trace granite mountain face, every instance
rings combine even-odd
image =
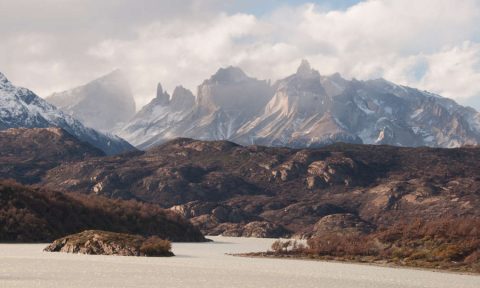
[[[257,144],[271,146],[285,146],[297,148],[316,147],[336,142],[408,146],[455,147],[480,144],[480,114],[472,108],[461,106],[454,101],[428,92],[395,84],[383,79],[361,81],[344,79],[338,74],[326,76],[311,68],[307,60],[302,62],[296,73],[272,84],[249,77],[241,70],[235,67],[221,69],[198,87],[197,96],[182,87],[177,87],[171,97],[159,87],[157,96],[117,133],[141,149],[160,144],[177,137],[186,137],[203,140],[229,140],[242,145]]]
[[[128,121],[133,117],[136,111],[135,101],[130,87],[126,78],[120,70],[116,70],[104,76],[79,87],[59,93],[55,93],[47,97],[46,100],[62,110],[80,121],[87,126],[102,131],[111,131],[115,126]]]
[[[0,73],[0,130],[5,130],[11,128],[38,128],[57,127],[63,129],[81,141],[86,142],[108,154],[115,154],[136,149],[124,140],[116,136],[102,133],[85,126],[79,121],[47,102],[28,89],[14,86],[4,75]]]
[[[177,137],[188,137],[207,140],[228,139],[234,137],[240,127],[244,126],[248,121],[260,113],[271,97],[272,89],[267,82],[248,77],[241,69],[234,67],[229,67],[224,69],[220,69],[209,79],[204,81],[198,88],[197,98],[190,91],[180,86],[175,89],[171,98],[162,89],[160,83],[157,92],[157,97],[144,107],[124,128],[116,132],[123,137],[127,137],[132,144],[142,149],[147,148]]]

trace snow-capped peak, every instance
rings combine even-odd
[[[0,87],[3,88],[10,87],[13,85],[10,82],[4,74],[0,72]]]
[[[0,72],[0,82],[5,83],[5,82],[9,82],[5,75],[4,74]]]
[[[0,130],[11,128],[38,128],[57,127],[62,128],[82,141],[87,142],[109,154],[113,154],[135,149],[121,138],[111,135],[107,135],[90,128],[86,127],[79,121],[67,114],[61,111],[29,90],[24,88],[16,87],[8,81],[4,75],[0,73],[3,77],[0,81]]]
[[[127,139],[133,141],[143,148],[152,146],[176,137],[186,137],[207,140],[228,140],[247,145],[254,144],[277,146],[309,147],[323,145],[337,141],[372,144],[383,144],[403,146],[417,146],[456,147],[464,145],[480,143],[480,114],[472,109],[456,104],[453,100],[442,98],[411,88],[394,84],[383,79],[364,81],[343,79],[339,73],[324,77],[311,67],[307,60],[303,60],[298,68],[296,73],[278,81],[271,87],[268,82],[251,78],[238,68],[232,67],[223,68],[199,86],[196,103],[189,105],[179,105],[179,109],[174,109],[171,103],[167,106],[156,105],[155,100],[127,126],[122,134]],[[174,92],[171,102],[186,91],[179,89]],[[192,104],[193,95],[188,94],[187,98]]]

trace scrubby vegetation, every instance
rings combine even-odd
[[[98,196],[89,196],[57,192],[41,188],[34,188],[23,186],[12,181],[0,180],[0,242],[42,242],[51,241],[69,234],[77,233],[89,229],[96,229],[116,232],[136,234],[147,236],[156,236],[174,241],[205,241],[203,235],[185,219],[175,213],[152,204],[141,203],[133,200],[129,201],[109,199]]]
[[[292,236],[306,238],[315,236],[315,224],[325,216],[339,213],[357,215],[357,222],[364,223],[366,228],[392,225],[401,221],[411,221],[417,218],[431,220],[448,215],[480,218],[480,148],[439,149],[422,147],[414,148],[368,145],[337,144],[320,148],[296,149],[255,146],[243,147],[227,141],[200,141],[188,139],[176,139],[147,151],[99,158],[89,158],[83,161],[63,164],[47,172],[41,183],[47,187],[64,191],[95,194],[113,198],[134,199],[156,203],[165,208],[182,205],[178,210],[195,223],[207,235],[249,235],[241,228],[252,221],[265,223],[283,233],[282,237]],[[278,237],[267,233],[261,233],[270,237]],[[220,216],[219,209],[227,212]]]
[[[389,263],[407,266],[475,272],[480,273],[480,219],[472,218],[452,218],[426,222],[419,220],[408,223],[400,223],[369,234],[354,234],[328,233],[308,240],[306,246],[299,244],[295,241],[277,241],[272,244],[272,252],[252,254],[260,256],[299,257],[316,259],[353,261],[379,263]]]
[[[167,240],[165,240],[155,236],[153,236],[148,238],[141,244],[140,251],[143,255],[150,256],[172,256],[171,247],[171,242]]]

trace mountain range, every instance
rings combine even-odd
[[[401,146],[459,147],[466,145],[478,145],[480,141],[480,114],[472,108],[462,106],[450,99],[428,92],[392,83],[383,79],[363,81],[345,79],[339,74],[325,76],[310,67],[309,63],[303,60],[296,73],[273,84],[247,76],[239,67],[229,67],[220,69],[198,87],[197,97],[190,91],[180,86],[175,89],[172,96],[165,92],[159,83],[156,97],[144,107],[123,127],[114,131],[140,149],[152,147],[177,137],[185,137],[203,140],[228,140],[243,145],[285,146],[298,148],[317,147],[336,142],[344,142],[362,144],[383,144]]]
[[[0,79],[0,129],[19,127],[38,128],[53,126],[62,128],[83,141],[87,142],[109,154],[132,150],[130,143],[140,149],[146,149],[179,137],[203,140],[227,140],[243,145],[285,146],[294,148],[319,147],[336,142],[363,144],[381,144],[411,147],[423,146],[451,148],[480,144],[480,114],[472,108],[462,106],[450,99],[428,92],[392,83],[383,79],[363,81],[345,79],[340,74],[322,75],[304,59],[295,73],[274,83],[249,77],[240,68],[232,66],[220,69],[198,87],[196,95],[182,86],[176,87],[171,96],[158,84],[156,97],[136,113],[134,99],[126,77],[118,70],[77,88],[52,95],[43,100],[28,89],[15,87],[1,74]],[[119,135],[122,139],[109,133]]]
[[[107,133],[103,133],[86,126],[81,122],[44,100],[28,89],[15,86],[0,72],[0,130],[12,128],[37,128],[58,127],[63,129],[81,141],[86,142],[108,154],[115,154],[136,149],[127,142],[119,137]]]

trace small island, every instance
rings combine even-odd
[[[44,249],[44,251],[51,252],[56,252],[77,253],[95,255],[107,255],[130,256],[165,257],[174,256],[171,250],[171,245],[170,241],[154,236],[146,238],[142,236],[129,234],[109,232],[98,230],[87,230],[80,233],[70,235],[56,240]]]

